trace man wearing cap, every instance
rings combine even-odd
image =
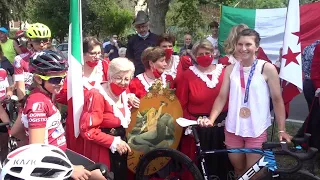
[[[6,28],[2,27],[0,27],[0,44],[4,55],[10,62],[12,64],[16,55],[18,54],[22,54],[21,50],[20,50],[19,46],[16,41],[13,40],[8,38],[9,32]]]
[[[148,47],[155,47],[157,42],[158,36],[155,34],[150,32],[149,29],[149,19],[147,15],[144,11],[139,11],[134,21],[133,20],[133,24],[135,27],[137,34],[134,35],[129,39],[127,47],[126,56],[129,59],[134,63],[135,67],[135,71],[134,76],[135,76],[144,72],[145,70],[141,60],[141,55],[144,50]]]

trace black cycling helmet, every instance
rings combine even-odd
[[[66,59],[56,52],[51,50],[42,50],[44,51],[37,52],[30,60],[30,72],[35,73],[42,74],[46,74],[50,72],[62,72],[67,71],[68,67],[67,59]]]

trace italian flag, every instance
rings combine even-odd
[[[74,133],[75,137],[79,137],[79,121],[83,106],[84,102],[84,97],[82,80],[82,68],[83,64],[82,47],[82,25],[81,0],[70,0],[70,23],[69,27],[68,56],[68,64],[69,62],[67,89],[68,105],[68,109],[72,107],[73,111],[74,129]]]
[[[256,30],[260,34],[261,38],[261,46],[264,51],[267,55],[269,59],[273,62],[278,59],[279,54],[279,50],[283,45],[286,22],[287,8],[263,9],[249,9],[235,8],[226,6],[222,6],[221,11],[220,25],[219,32],[219,47],[222,53],[223,47],[223,42],[227,37],[229,33],[232,26],[237,25],[241,23],[247,24],[251,28]],[[301,6],[297,9],[295,9],[295,13],[300,16],[300,34],[296,34],[300,36],[301,48],[303,49],[308,45],[319,39],[320,29],[319,18],[320,20],[320,15],[319,11],[320,7],[320,2],[314,2],[316,3],[305,4]]]
[[[266,9],[249,9],[235,8],[226,6],[222,6],[222,12],[220,21],[219,38],[219,46],[222,50],[224,40],[227,38],[232,27],[242,23],[248,25],[252,29],[256,30],[260,34],[261,40],[260,45],[264,51],[268,56],[269,59],[273,61],[277,59],[279,55],[279,49],[282,47],[283,43],[285,24],[287,10],[286,8]]]

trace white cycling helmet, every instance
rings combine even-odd
[[[73,166],[69,160],[64,152],[59,148],[51,145],[35,144],[31,144],[17,149],[9,154],[8,154],[7,158],[4,163],[1,173],[1,180],[17,179],[35,180],[54,179],[59,180],[68,179],[71,175],[73,170]]]

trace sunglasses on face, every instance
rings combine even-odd
[[[35,74],[43,80],[47,81],[51,84],[55,84],[55,85],[59,84],[64,81],[65,77],[66,79],[66,74],[59,76],[45,76],[37,74]]]
[[[49,42],[49,39],[45,38],[44,39],[40,39],[36,38],[37,39],[32,39],[31,41],[38,44],[44,43],[45,44]]]

